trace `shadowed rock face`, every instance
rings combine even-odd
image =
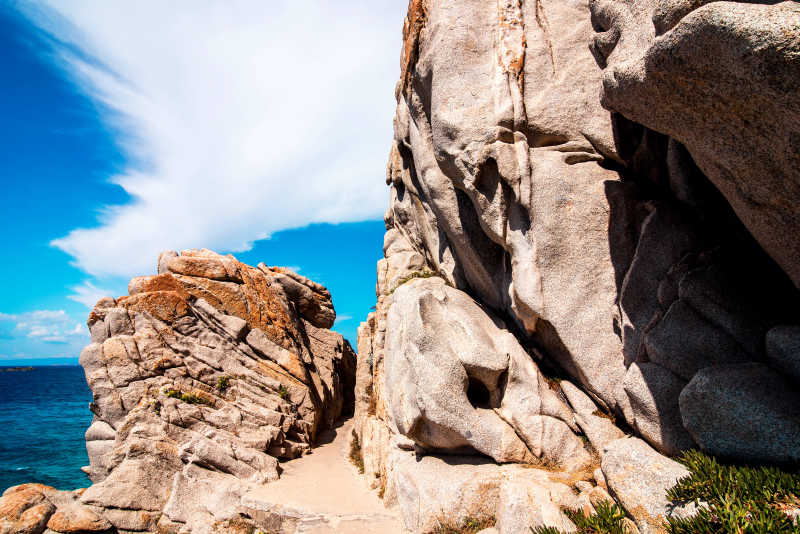
[[[611,0],[592,0],[592,20],[598,33],[591,47],[605,71],[602,84],[602,106],[683,143],[700,169],[723,194],[747,229],[791,278],[795,285],[800,285],[800,238],[797,232],[800,216],[796,207],[800,197],[800,100],[797,89],[800,76],[800,9],[796,2],[758,2],[746,3],[673,0],[637,0],[630,2]]]
[[[214,522],[237,518],[244,506],[238,499],[248,484],[262,484],[279,478],[278,459],[292,459],[309,450],[321,429],[330,428],[342,414],[352,413],[355,355],[342,336],[327,330],[336,318],[327,289],[285,269],[249,266],[204,249],[161,254],[158,275],[132,279],[127,297],[100,299],[87,321],[93,341],[79,357],[94,397],[91,407],[95,417],[86,435],[91,487],[76,493],[31,487],[0,502],[25,500],[24,510],[47,504],[41,529],[73,533],[75,523],[94,524],[79,531],[151,531],[160,528],[198,532],[212,527]],[[215,488],[206,495],[188,498],[195,487]],[[213,506],[215,492],[227,497]]]

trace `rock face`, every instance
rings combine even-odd
[[[385,365],[385,396],[391,424],[422,447],[431,450],[456,452],[464,449],[478,451],[501,463],[542,461],[552,464],[582,467],[591,463],[591,457],[573,430],[577,430],[571,411],[550,387],[534,363],[512,335],[501,328],[503,323],[491,317],[463,292],[448,287],[440,277],[408,282],[394,292],[394,302],[388,314]]]
[[[378,262],[377,307],[360,328],[356,394],[356,428],[369,481],[400,505],[408,530],[422,533],[434,515],[423,496],[455,504],[447,519],[457,523],[465,513],[495,517],[498,529],[519,532],[545,524],[567,529],[555,514],[524,514],[523,493],[500,488],[487,507],[457,476],[462,464],[484,460],[545,466],[576,482],[581,508],[606,486],[644,532],[659,531],[665,512],[665,491],[684,470],[666,456],[694,447],[736,460],[797,463],[798,349],[800,345],[800,220],[796,206],[800,197],[800,62],[800,11],[795,3],[740,4],[654,0],[531,1],[523,0],[411,0],[404,27],[394,129],[386,180],[390,188],[383,259]],[[432,482],[403,458],[414,457],[435,467],[442,487],[420,490]],[[540,506],[560,502],[532,489]],[[480,466],[497,478],[508,465]]]
[[[157,528],[177,532],[229,531],[225,524],[259,516],[240,501],[248,486],[277,480],[281,470],[277,460],[294,458],[309,450],[321,430],[330,427],[343,414],[353,413],[355,355],[343,337],[328,330],[335,317],[329,293],[323,287],[289,271],[260,265],[255,268],[204,249],[161,254],[158,275],[135,278],[129,283],[129,296],[100,299],[88,320],[92,341],[79,358],[93,395],[94,421],[86,433],[92,487],[73,495],[31,485],[4,497],[5,506],[17,507],[0,514],[6,521],[31,522],[41,514],[50,518],[28,532],[43,532],[45,524],[53,532],[152,531]]]

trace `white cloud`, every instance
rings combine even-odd
[[[78,339],[83,340],[88,336],[88,329],[83,325],[77,322],[63,310],[37,310],[18,314],[8,314],[0,313],[0,323],[7,323],[13,325],[13,330],[9,332],[11,338],[23,337],[32,340],[54,343],[60,343]]]
[[[106,296],[113,296],[114,292],[110,290],[96,287],[91,281],[84,281],[82,285],[74,286],[70,288],[73,293],[67,296],[69,299],[82,304],[91,310],[99,299]]]
[[[99,104],[103,118],[112,126],[131,163],[128,171],[110,178],[134,198],[130,205],[102,207],[99,227],[74,230],[52,244],[70,254],[78,267],[95,276],[131,276],[151,272],[158,251],[167,248],[205,247],[233,252],[247,250],[253,241],[277,231],[316,222],[342,222],[381,217],[387,200],[383,176],[391,135],[394,84],[399,74],[400,37],[406,0],[308,0],[235,0],[231,2],[138,0],[134,2],[101,2],[86,0],[47,0],[36,5],[23,1],[21,10],[59,42],[55,61]]]
[[[352,319],[353,317],[350,315],[337,315],[334,324],[338,324]]]

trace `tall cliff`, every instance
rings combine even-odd
[[[573,528],[559,510],[590,494],[572,495],[553,473],[609,490],[644,531],[659,530],[670,511],[663,491],[686,471],[668,457],[693,447],[733,460],[792,465],[800,463],[800,215],[800,9],[795,2],[751,4],[666,1],[411,0],[405,22],[394,130],[386,180],[390,190],[383,258],[378,264],[377,307],[360,329],[356,397],[357,434],[369,475],[400,506],[406,528],[417,533],[432,529],[443,513],[449,517],[494,516],[503,534],[543,525]],[[550,470],[532,475],[516,464],[536,465]]]

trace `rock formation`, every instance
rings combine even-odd
[[[590,490],[606,487],[644,532],[660,531],[665,515],[692,513],[668,507],[664,491],[687,471],[668,457],[693,447],[730,459],[794,465],[800,462],[799,306],[800,190],[800,10],[795,3],[672,2],[668,0],[535,2],[526,0],[411,0],[404,27],[394,132],[387,173],[390,190],[383,259],[378,262],[377,307],[359,330],[355,423],[369,480],[400,506],[406,529],[423,533],[444,514],[451,522],[467,516],[494,516],[500,532],[511,533],[546,524],[569,530],[558,510],[569,504],[557,485],[567,477],[586,502]],[[515,462],[545,469],[522,485],[537,494],[536,503],[509,497]],[[521,512],[550,504],[555,514]],[[452,502],[452,507],[437,511],[429,502]]]
[[[281,516],[244,498],[248,489],[277,479],[281,471],[278,460],[294,458],[309,450],[321,429],[330,428],[341,415],[352,413],[355,355],[342,336],[330,331],[335,315],[328,290],[286,269],[250,266],[206,250],[162,253],[157,275],[135,278],[129,283],[129,296],[100,299],[87,321],[93,341],[79,357],[93,395],[94,420],[86,434],[90,465],[87,470],[94,484],[87,489],[64,493],[36,484],[10,489],[0,502],[0,515],[6,523],[1,532],[90,532],[240,532],[235,527],[283,524]]]

